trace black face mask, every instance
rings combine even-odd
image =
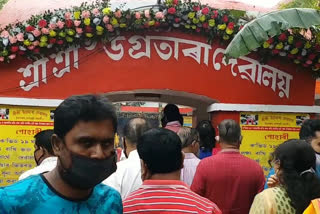
[[[71,167],[67,169],[62,165],[63,169],[60,172],[62,179],[71,186],[72,186],[78,189],[90,189],[100,183],[116,171],[117,167],[116,162],[116,154],[109,158],[105,159],[94,159],[90,158],[70,152],[72,161]]]

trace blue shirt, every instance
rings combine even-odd
[[[103,214],[107,213],[112,214],[122,214],[122,203],[120,195],[117,191],[110,187],[103,184],[99,184],[95,186],[91,194],[88,198],[81,200],[68,199],[57,192],[53,188],[42,175],[35,175],[20,181],[12,185],[0,189],[0,213],[3,214],[29,213],[36,214],[51,214],[55,213],[64,214],[76,213],[77,214],[87,214],[91,213],[98,214]]]
[[[204,149],[200,149],[199,158],[200,159],[201,159],[212,156],[212,152],[210,151],[205,151]]]

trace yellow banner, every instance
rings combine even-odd
[[[243,139],[240,148],[241,154],[242,154],[258,162],[262,167],[264,171],[265,175],[267,175],[270,169],[268,162],[271,154],[275,149],[278,145],[284,142],[289,139],[298,139],[301,125],[304,120],[309,118],[308,114],[277,113],[259,113],[242,112],[240,115],[240,121],[242,132]]]
[[[17,181],[20,175],[24,172],[36,166],[34,159],[34,135],[40,132],[40,131],[53,128],[53,108],[28,107],[6,106],[0,106],[0,178],[0,186],[4,186],[9,185]]]

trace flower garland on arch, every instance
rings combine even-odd
[[[117,9],[113,11],[109,8],[107,3],[103,1],[98,1],[89,5],[85,3],[78,7],[74,7],[70,9],[63,9],[52,11],[48,11],[41,15],[34,16],[24,22],[13,25],[9,25],[0,31],[0,62],[10,62],[19,56],[24,56],[33,59],[63,50],[73,45],[81,45],[89,41],[99,41],[108,42],[115,36],[128,31],[134,32],[159,31],[166,31],[174,29],[178,29],[185,32],[206,36],[210,44],[213,40],[218,40],[227,44],[231,41],[235,34],[243,27],[238,23],[238,19],[232,16],[228,10],[218,10],[208,6],[195,2],[183,2],[180,0],[166,0],[161,4],[156,7],[142,11],[126,10]],[[263,43],[261,47],[257,50],[263,60],[268,58],[277,56],[284,57],[296,64],[299,64],[306,68],[311,68],[315,77],[320,77],[320,32],[319,28],[315,27],[310,30],[311,38],[306,39],[301,33],[301,29],[293,29],[286,31],[279,35],[269,39]]]
[[[158,5],[158,9],[149,9],[142,11],[123,10],[119,9],[112,11],[105,2],[98,1],[90,5],[86,4],[70,9],[63,9],[52,11],[48,11],[41,15],[35,16],[24,22],[11,25],[0,31],[0,62],[10,62],[18,56],[25,56],[32,59],[45,55],[63,50],[73,45],[80,45],[90,41],[102,41],[107,42],[116,35],[118,35],[122,32],[131,31],[135,32],[156,31],[178,29],[188,32],[205,35],[210,43],[215,39],[219,39],[225,42],[229,42],[239,30],[240,26],[236,24],[237,20],[231,15],[228,10],[217,10],[206,5],[202,5],[196,2],[186,2],[182,3],[181,0],[166,0],[163,4]]]

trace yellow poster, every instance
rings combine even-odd
[[[4,186],[9,185],[17,181],[19,177],[23,172],[36,166],[34,159],[34,135],[40,132],[40,131],[53,128],[53,108],[35,107],[2,106],[0,104],[0,175],[0,186]]]
[[[271,154],[275,149],[278,145],[284,142],[289,139],[298,139],[301,125],[304,120],[309,118],[308,114],[279,113],[259,113],[242,112],[240,115],[240,121],[242,132],[243,139],[240,148],[241,154],[242,154],[258,162],[262,167],[264,171],[265,175],[267,175],[270,169],[268,162]]]

